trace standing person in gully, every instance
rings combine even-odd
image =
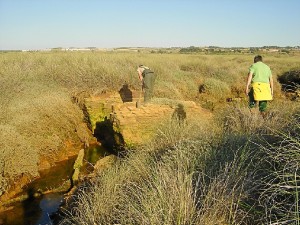
[[[258,55],[254,57],[254,64],[251,65],[249,69],[248,77],[245,92],[247,96],[248,94],[249,100],[249,105],[250,109],[254,108],[258,102],[259,110],[261,114],[265,119],[268,101],[269,101],[273,99],[273,80],[271,70],[264,62],[263,64],[262,56]]]
[[[149,103],[153,96],[153,89],[156,75],[155,74],[149,67],[143,65],[139,65],[137,69],[138,74],[139,78],[142,83],[142,87],[144,91],[144,102],[145,104]]]

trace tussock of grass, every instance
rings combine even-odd
[[[236,133],[246,135],[250,135],[256,134],[258,135],[271,133],[275,130],[280,130],[287,126],[290,122],[289,117],[293,114],[297,112],[298,108],[297,104],[286,101],[278,100],[268,103],[268,108],[266,113],[265,118],[263,118],[257,107],[250,110],[247,106],[248,102],[241,102],[241,104],[229,105],[220,110],[219,119],[223,125],[227,133]],[[282,105],[284,105],[285,109],[281,110]]]
[[[231,95],[231,91],[229,85],[224,82],[223,82],[218,79],[213,78],[209,78],[205,80],[203,85],[204,91],[205,92],[210,95],[215,96],[219,96],[219,99],[226,99],[226,97],[230,97]]]
[[[268,172],[261,180],[262,192],[259,199],[260,203],[266,207],[264,207],[266,218],[274,224],[300,224],[299,197],[299,184],[300,173],[299,169],[300,157],[300,125],[299,120],[300,116],[299,111],[295,115],[286,128],[279,131],[275,131],[274,134],[277,138],[274,140],[269,140],[269,145],[266,146],[262,145],[259,146],[261,150],[265,155],[267,164]]]
[[[60,150],[64,147],[66,140],[71,140],[78,143],[87,141],[90,137],[86,127],[82,122],[82,112],[76,106],[71,103],[68,96],[63,93],[45,93],[39,96],[35,96],[28,101],[22,98],[12,99],[7,109],[6,118],[1,121],[0,144],[1,153],[0,153],[2,164],[0,164],[0,170],[6,179],[6,185],[3,185],[3,191],[7,189],[8,180],[12,180],[24,173],[34,177],[38,175],[38,166],[40,161],[40,157],[43,156],[51,161],[56,158]]]

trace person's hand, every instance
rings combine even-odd
[[[249,88],[247,87],[246,86],[245,93],[248,97],[249,92]]]

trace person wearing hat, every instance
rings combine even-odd
[[[273,81],[271,69],[266,64],[262,62],[262,56],[258,55],[254,57],[254,64],[250,65],[247,81],[245,92],[249,97],[249,105],[250,109],[255,107],[258,102],[259,110],[264,118],[267,107],[267,102],[273,99]]]
[[[138,74],[139,78],[142,83],[142,88],[144,91],[144,103],[149,103],[153,96],[153,91],[156,74],[148,67],[143,65],[139,65],[137,69]]]

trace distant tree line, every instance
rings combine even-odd
[[[202,49],[198,47],[192,46],[185,48],[181,48],[179,52],[182,53],[193,53],[202,52]]]

